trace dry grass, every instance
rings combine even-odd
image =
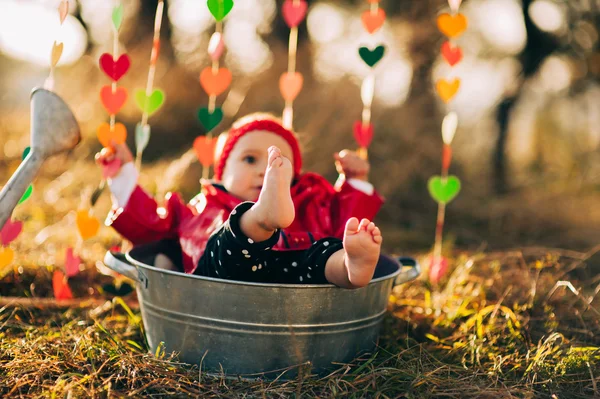
[[[81,206],[86,207],[91,190],[99,179],[99,171],[88,160],[93,152],[82,146],[77,153],[48,164],[36,183],[32,199],[17,208],[13,217],[25,221],[24,232],[12,246],[17,255],[12,265],[0,271],[0,319],[0,397],[165,397],[320,397],[391,398],[436,397],[459,398],[539,397],[580,398],[600,395],[600,310],[596,298],[600,290],[596,250],[588,253],[541,248],[498,253],[462,253],[453,250],[451,275],[439,286],[433,287],[425,279],[397,288],[391,299],[378,351],[341,368],[324,379],[307,373],[291,381],[233,380],[203,374],[197,367],[177,363],[176,358],[163,353],[149,354],[134,296],[114,299],[103,292],[103,285],[111,283],[112,278],[99,273],[97,267],[106,249],[120,242],[116,234],[107,228],[101,229],[99,235],[83,244],[80,252],[87,269],[70,281],[76,297],[96,300],[56,307],[31,298],[30,303],[8,301],[6,296],[52,298],[51,271],[61,267],[65,247],[76,242],[74,211]],[[143,168],[142,184],[154,192],[163,190],[151,176],[163,176],[168,163],[163,161]],[[105,194],[94,211],[99,218],[108,211],[109,199]],[[5,162],[1,177],[4,181],[18,162]],[[397,231],[389,231],[387,244],[390,251],[401,241],[394,238]]]
[[[453,272],[444,284],[434,289],[424,279],[397,289],[390,300],[390,314],[386,319],[380,346],[375,354],[359,359],[324,378],[306,375],[291,381],[233,380],[204,375],[197,367],[176,363],[176,357],[147,353],[143,330],[133,298],[129,298],[129,305],[119,298],[61,309],[18,305],[4,306],[0,311],[1,340],[0,349],[0,394],[7,397],[119,397],[123,396],[278,397],[439,397],[457,398],[472,397],[588,397],[600,394],[600,311],[595,299],[600,289],[600,278],[588,278],[590,253],[550,252],[544,255],[535,251],[455,257]],[[40,275],[24,273],[5,277],[2,290],[19,282],[24,287]],[[556,284],[558,279],[570,282],[564,285]]]

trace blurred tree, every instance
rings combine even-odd
[[[595,73],[591,64],[597,59],[600,41],[596,38],[596,43],[593,49],[580,48],[573,38],[573,33],[581,21],[591,21],[596,28],[596,36],[599,32],[600,20],[598,0],[586,0],[564,1],[560,3],[567,8],[567,29],[560,35],[542,31],[533,20],[531,14],[531,6],[538,0],[522,0],[522,8],[527,36],[527,43],[517,58],[522,65],[521,78],[517,88],[501,101],[497,108],[496,115],[499,131],[493,156],[494,189],[497,194],[506,194],[510,189],[506,158],[506,145],[508,137],[508,128],[512,111],[522,95],[526,82],[536,74],[548,56],[557,53],[582,56],[587,60],[591,61],[590,65],[582,79],[593,79],[598,80],[597,67]]]

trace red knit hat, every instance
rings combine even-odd
[[[230,129],[229,133],[218,159],[215,159],[214,172],[214,177],[217,181],[221,180],[227,159],[239,139],[244,135],[253,131],[268,131],[281,137],[291,146],[293,157],[294,177],[299,176],[302,165],[302,159],[299,144],[294,134],[276,121],[271,119],[255,119],[238,127]]]

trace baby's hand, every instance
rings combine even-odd
[[[112,147],[107,147],[103,148],[100,152],[95,155],[95,160],[98,165],[102,167],[112,162],[117,158],[120,162],[121,166],[129,162],[133,162],[133,156],[126,144],[117,144],[114,142],[112,142]]]
[[[359,157],[358,152],[347,150],[343,150],[333,156],[336,160],[336,168],[339,174],[343,174],[348,178],[352,178],[367,181],[370,168],[369,162]]]

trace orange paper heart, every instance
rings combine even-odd
[[[110,129],[110,124],[105,122],[100,125],[97,132],[97,135],[100,142],[104,147],[111,147],[111,141],[115,140],[114,141],[118,144],[125,143],[127,136],[127,131],[124,125],[120,123],[115,123],[113,132]]]
[[[303,85],[303,78],[302,74],[298,72],[291,73],[287,73],[282,74],[280,79],[279,84],[280,91],[283,97],[287,101],[293,101],[297,96],[301,90]]]
[[[76,218],[76,222],[81,238],[85,240],[92,237],[96,235],[100,226],[99,221],[95,218],[89,215],[88,210],[78,210]]]
[[[205,136],[198,136],[194,141],[193,147],[198,158],[201,164],[205,167],[209,167],[213,163],[214,159],[214,154],[216,145],[218,138],[209,138]]]
[[[114,94],[112,90],[112,86],[106,85],[102,87],[100,94],[101,100],[103,105],[109,114],[114,114],[118,113],[127,100],[128,94],[127,89],[123,87],[117,87]]]
[[[200,77],[200,81],[203,88],[207,94],[212,95],[218,95],[224,92],[229,86],[232,80],[232,75],[230,71],[226,68],[220,68],[216,74],[213,74],[212,67],[206,67],[201,73]]]
[[[439,16],[437,21],[438,27],[441,32],[448,37],[452,38],[456,37],[460,35],[466,30],[467,26],[467,18],[462,14],[451,15],[447,13],[444,13]]]
[[[7,247],[3,247],[5,248],[0,248],[0,268],[4,268],[6,266],[10,265],[14,258],[14,253],[12,249]]]
[[[366,11],[362,14],[361,19],[365,28],[368,32],[372,34],[378,30],[382,26],[384,22],[386,17],[386,12],[380,8],[374,13],[370,11]]]
[[[58,43],[54,41],[51,54],[51,66],[54,67],[57,65],[62,55],[63,49],[63,44],[62,42]]]
[[[447,80],[443,79],[438,80],[436,84],[436,88],[439,95],[442,100],[447,103],[456,95],[460,87],[461,82],[460,79],[455,78],[453,81],[449,82]]]

